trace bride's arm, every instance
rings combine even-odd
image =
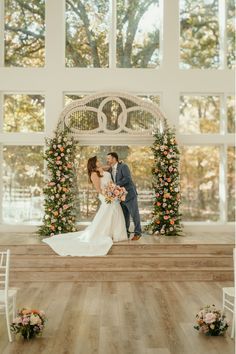
[[[102,194],[102,192],[100,180],[99,175],[98,177],[97,173],[92,173],[91,175],[91,179],[94,186],[94,187],[99,194]]]

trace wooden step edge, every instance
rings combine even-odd
[[[121,242],[117,242],[113,243],[112,247],[128,247],[126,246],[135,247],[139,247],[143,246],[147,247],[151,247],[168,246],[166,247],[173,246],[183,247],[200,246],[227,246],[234,247],[236,243],[196,243],[198,242],[194,243],[189,242],[185,243],[172,243],[168,242],[164,243],[165,242],[155,243],[140,243],[137,241],[132,241],[134,242],[129,241],[125,241],[125,243]],[[18,243],[7,243],[1,244],[0,242],[0,247],[44,247],[42,248],[49,247],[49,246],[43,242],[41,243],[20,244]]]
[[[62,259],[62,260],[66,259],[70,260],[71,259],[81,259],[85,260],[92,259],[96,260],[101,259],[123,259],[123,258],[127,259],[140,258],[138,259],[149,258],[231,258],[234,256],[228,254],[200,253],[194,254],[196,253],[189,253],[177,254],[173,253],[151,254],[147,254],[143,253],[145,254],[123,254],[125,255],[117,254],[108,254],[105,256],[95,256],[91,257],[87,256],[60,256],[56,254],[45,254],[39,255],[41,254],[27,255],[23,254],[21,255],[17,254],[13,254],[11,255],[11,259],[27,259],[32,260],[36,258],[49,259]]]
[[[222,267],[217,267],[171,267],[167,268],[159,267],[136,268],[138,267],[122,268],[110,268],[96,267],[96,269],[92,268],[86,268],[86,269],[74,267],[47,267],[43,268],[41,267],[29,268],[25,267],[17,268],[12,268],[10,273],[26,272],[31,273],[37,272],[41,273],[52,272],[105,272],[136,272],[141,271],[150,272],[167,272],[178,271],[176,272],[186,271],[190,272],[219,271],[233,272],[234,271],[233,267]]]

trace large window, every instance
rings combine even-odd
[[[180,67],[183,69],[195,68],[208,69],[221,68],[225,66],[231,68],[235,66],[235,28],[234,24],[235,18],[235,2],[232,0],[180,0]]]
[[[108,67],[110,61],[110,66],[114,66],[126,68],[155,68],[160,65],[161,17],[162,19],[160,3],[163,0],[127,0],[116,0],[116,8],[113,6],[112,1],[94,1],[66,0],[66,65],[69,67]]]
[[[40,222],[43,212],[42,204],[43,202],[42,194],[43,182],[43,161],[42,157],[43,149],[42,147],[26,146],[3,146],[3,199],[2,203],[3,209],[3,222],[10,224],[32,224]]]
[[[219,147],[215,146],[205,147],[207,146],[186,146],[181,151],[181,178],[182,200],[182,211],[184,220],[189,221],[218,221],[220,217],[219,179]]]
[[[0,224],[15,225],[36,224],[41,221],[43,209],[43,159],[44,139],[53,133],[63,108],[74,100],[99,91],[125,91],[156,103],[167,117],[169,124],[176,127],[181,153],[182,214],[184,222],[207,225],[232,223],[235,217],[235,168],[234,164],[235,152],[234,134],[235,130],[235,99],[233,71],[235,67],[235,2],[231,0],[110,0],[49,0],[1,0],[0,8]],[[85,165],[89,154],[97,154],[104,161],[106,153],[112,149],[117,150],[123,160],[129,164],[138,188],[142,221],[147,221],[152,207],[151,201],[152,197],[150,167],[153,161],[150,146],[151,137],[135,137],[130,133],[125,141],[117,135],[109,140],[101,141],[95,146],[93,135],[77,147],[77,164],[79,193],[78,204],[78,221],[90,221],[97,207],[97,201],[85,174]],[[129,127],[137,127],[141,130],[152,125],[148,116],[131,113],[129,117]],[[118,104],[109,102],[104,108],[109,116],[109,128],[114,130],[117,125]],[[80,129],[96,127],[96,114],[88,119],[80,116],[78,122]]]

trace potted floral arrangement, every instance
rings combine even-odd
[[[42,335],[42,332],[45,326],[46,318],[44,311],[32,310],[25,308],[23,308],[23,309],[19,311],[16,317],[13,321],[11,325],[11,331],[15,333],[16,334],[20,334],[24,337],[23,338],[28,340],[37,336]]]
[[[208,336],[217,336],[224,335],[226,331],[229,326],[229,324],[224,313],[221,312],[221,310],[217,310],[215,306],[216,305],[208,305],[204,307],[200,309],[200,310],[196,315],[196,322],[197,324],[193,327],[197,330],[201,333],[202,333]]]

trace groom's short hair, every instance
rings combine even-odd
[[[115,152],[111,152],[106,155],[109,155],[113,157],[118,161],[119,161],[119,158],[117,153]]]

